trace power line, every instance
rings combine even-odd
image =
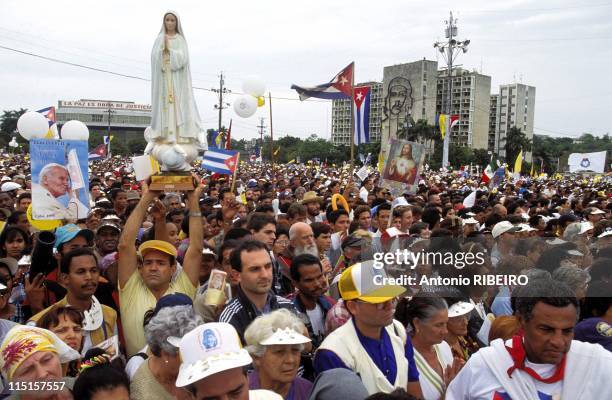
[[[140,76],[122,73],[101,68],[94,67],[78,63],[68,61],[57,58],[42,55],[2,45],[0,45],[0,49],[2,49],[52,62],[58,63],[75,67],[94,71],[109,74],[126,78],[149,82],[151,81],[151,79],[140,77]],[[274,96],[271,98],[279,100],[302,101],[298,98],[276,97]],[[209,92],[215,92],[215,90],[196,86],[192,86],[193,89]],[[329,103],[328,100],[307,99],[308,102],[322,102]],[[245,93],[231,91],[233,95],[244,95]]]

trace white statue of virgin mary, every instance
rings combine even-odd
[[[151,55],[152,87],[152,115],[151,126],[145,133],[145,137],[149,143],[145,152],[150,154],[160,162],[164,171],[187,171],[191,169],[190,163],[196,158],[198,149],[207,150],[206,135],[201,123],[200,118],[193,94],[188,50],[180,20],[176,12],[169,11],[164,14],[162,27],[153,47]]]

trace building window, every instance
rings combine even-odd
[[[92,122],[102,122],[103,120],[103,115],[95,114],[93,114],[92,117]]]

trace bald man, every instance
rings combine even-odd
[[[54,163],[51,163],[44,166],[39,174],[39,182],[32,184],[32,197],[33,219],[55,219],[74,220],[86,218],[88,213],[88,209],[84,204],[80,202],[75,192],[71,190],[71,182],[69,173],[67,168],[62,165]],[[61,201],[60,199],[67,194],[67,199]]]
[[[501,204],[496,204],[495,206],[494,204],[493,211],[494,213],[499,215],[504,218],[506,217],[508,213],[506,207]]]

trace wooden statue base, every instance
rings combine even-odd
[[[159,191],[187,191],[194,190],[195,188],[193,177],[189,172],[182,173],[180,172],[161,172],[163,173],[158,173],[151,176],[151,183],[148,187],[152,190]]]

